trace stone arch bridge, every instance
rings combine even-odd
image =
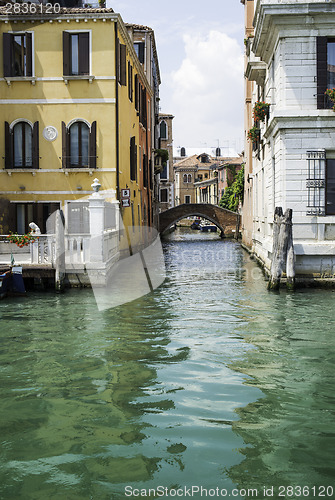
[[[181,219],[191,216],[196,216],[204,218],[210,221],[220,229],[222,236],[234,236],[237,238],[239,233],[240,215],[231,211],[212,204],[200,203],[195,204],[182,204],[160,213],[159,216],[159,229],[160,233],[164,233],[170,227]]]

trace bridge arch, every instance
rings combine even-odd
[[[237,236],[238,234],[240,218],[239,214],[212,204],[200,203],[195,204],[182,204],[160,213],[159,216],[159,232],[162,234],[178,221],[189,216],[197,216],[202,217],[210,221],[218,227],[225,236]]]

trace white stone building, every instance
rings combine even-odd
[[[246,25],[247,37],[245,41],[247,54],[246,69],[246,107],[249,111],[246,115],[246,137],[250,126],[250,114],[256,102],[263,101],[269,104],[269,116],[263,121],[254,122],[259,135],[252,149],[246,143],[246,192],[251,201],[244,222],[244,233],[253,236],[245,239],[245,243],[269,269],[271,262],[273,242],[272,234],[275,207],[293,208],[293,232],[297,275],[320,277],[335,277],[335,113],[332,109],[332,104],[324,95],[325,89],[335,87],[335,1],[304,0],[242,0],[246,10],[253,9],[253,31]]]

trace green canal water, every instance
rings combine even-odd
[[[128,304],[99,312],[91,290],[72,290],[62,294],[30,292],[27,298],[0,301],[1,332],[0,354],[1,432],[0,499],[7,500],[109,500],[141,497],[158,498],[210,498],[334,498],[334,373],[335,293],[330,290],[305,290],[294,293],[268,293],[261,271],[235,241],[221,241],[217,236],[178,230],[164,244],[168,279],[154,292]]]

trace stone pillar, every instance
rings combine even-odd
[[[103,252],[104,244],[104,213],[105,203],[104,199],[99,192],[101,186],[98,179],[94,179],[92,186],[95,192],[90,196],[89,201],[90,225],[90,263],[100,263],[104,262],[104,250]]]
[[[64,225],[64,219],[61,211],[57,209],[55,217],[55,287],[57,291],[63,291],[64,287],[65,269],[65,248]]]

